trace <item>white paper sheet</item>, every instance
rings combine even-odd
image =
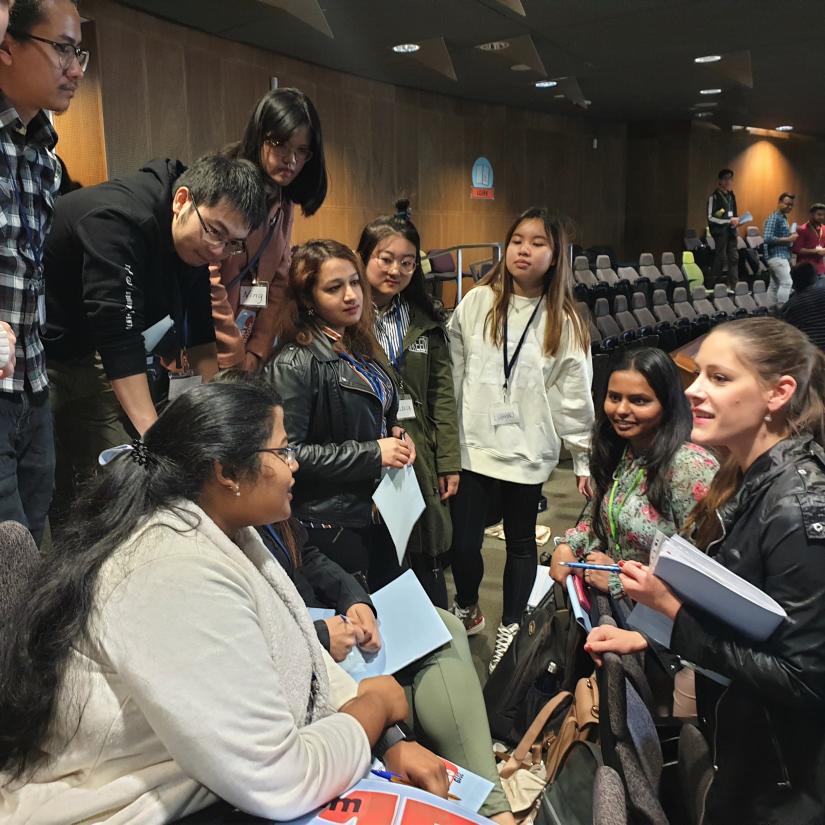
[[[412,529],[425,509],[424,501],[412,466],[409,465],[399,469],[391,468],[387,470],[372,497],[389,531],[395,545],[399,563],[402,563]]]
[[[550,591],[552,587],[553,581],[550,575],[550,568],[543,565],[537,565],[535,578],[531,592],[529,596],[527,606],[533,610]]]

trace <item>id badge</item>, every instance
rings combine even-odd
[[[493,426],[515,425],[517,426],[521,424],[520,412],[517,405],[511,403],[503,402],[493,406],[490,413],[490,419]]]
[[[414,419],[415,417],[414,405],[411,396],[407,395],[400,395],[399,400],[398,411],[396,416],[398,420],[405,420]]]
[[[38,297],[38,315],[39,325],[41,329],[45,327],[46,323],[46,298],[44,293],[41,293]]]
[[[171,402],[195,387],[203,384],[203,379],[201,375],[190,372],[175,374],[170,374],[168,397],[169,402]]]
[[[260,309],[267,305],[269,284],[264,282],[259,282],[255,284],[242,285],[240,289],[240,305],[244,307]]]
[[[727,218],[732,218],[733,216],[733,212],[732,210],[728,210],[727,216],[729,217]]]

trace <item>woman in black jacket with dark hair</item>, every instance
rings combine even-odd
[[[729,681],[726,687],[697,673],[696,682],[700,724],[710,743],[715,770],[705,809],[709,825],[734,822],[785,825],[822,825],[825,815],[825,495],[825,356],[798,330],[775,318],[736,320],[712,331],[696,356],[698,376],[687,392],[693,414],[693,440],[724,449],[727,455],[703,502],[697,506],[688,526],[693,542],[729,569],[761,589],[783,607],[788,616],[766,641],[748,639],[695,606],[685,603],[643,565],[626,561],[620,579],[629,596],[674,620],[670,649],[682,658]],[[585,647],[598,659],[603,652],[627,653],[646,649],[648,640],[638,632],[602,627],[592,630]]]

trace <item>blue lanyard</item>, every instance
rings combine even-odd
[[[402,326],[400,309],[397,309],[395,316],[395,324],[398,336],[399,346],[399,351],[392,353],[387,353],[397,373],[400,372],[400,364],[403,359],[404,351],[404,346],[403,342],[404,338],[404,332]]]
[[[5,144],[0,139],[0,143],[11,182],[20,217],[21,225],[24,230],[28,244],[35,261],[35,275],[39,279],[42,268],[42,255],[45,242],[44,237],[39,246],[35,246],[33,228],[29,223],[25,205],[23,201],[22,194],[18,185],[17,178],[6,150]],[[42,236],[42,216],[36,227],[38,236]]]
[[[380,402],[383,410],[386,406],[387,392],[385,386],[379,377],[368,364],[359,362],[347,353],[340,353],[339,357],[346,361],[358,375],[362,377],[370,386]]]
[[[292,557],[280,536],[271,524],[264,525],[265,532],[270,536],[279,549],[284,555],[288,561],[290,571],[294,566]]]

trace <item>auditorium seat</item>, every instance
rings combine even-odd
[[[689,251],[685,251],[682,256],[682,270],[690,288],[692,290],[697,286],[704,286],[704,275],[700,267],[696,264],[693,252]]]
[[[617,344],[622,337],[623,331],[611,315],[608,301],[604,298],[600,298],[596,300],[593,314],[595,322],[601,336],[603,342],[614,338]]]
[[[576,256],[574,263],[574,280],[578,283],[591,287],[598,285],[598,280],[590,268],[589,262],[586,256]]]
[[[753,298],[758,307],[771,309],[775,306],[775,302],[767,289],[765,282],[760,279],[754,280],[753,289]]]
[[[631,283],[632,284],[638,280],[639,276],[635,268],[631,266],[620,266],[618,269],[618,277]]]
[[[601,282],[613,285],[618,282],[618,277],[616,273],[612,268],[609,256],[605,255],[598,255],[596,261],[596,278]]]
[[[656,319],[650,311],[647,306],[646,298],[644,294],[640,292],[634,292],[632,299],[632,314],[636,319],[640,326],[650,326],[655,328],[657,324]]]
[[[756,312],[759,308],[754,299],[749,292],[747,283],[740,281],[736,285],[734,295],[734,302],[737,307],[745,309],[752,314]]]
[[[613,316],[623,331],[635,331],[639,329],[639,324],[634,316],[628,309],[627,297],[623,295],[617,295],[614,300],[614,309]]]
[[[685,278],[681,270],[675,263],[675,255],[671,252],[663,252],[661,259],[661,271],[663,276],[669,278],[675,283],[683,283]]]
[[[662,273],[655,264],[654,258],[651,253],[641,253],[639,260],[639,275],[642,277],[646,277],[652,282],[653,282],[662,277]]]
[[[710,317],[714,316],[717,311],[708,298],[706,290],[702,285],[692,290],[691,297],[694,308],[699,315],[705,314]]]
[[[752,249],[759,249],[764,242],[764,238],[762,236],[757,226],[748,226],[746,233],[746,245]]]
[[[692,321],[698,317],[698,314],[693,306],[689,302],[687,296],[687,290],[683,287],[678,287],[674,289],[672,306],[675,314],[680,318],[686,318]]]
[[[667,293],[661,289],[654,290],[652,299],[653,305],[653,313],[658,321],[666,321],[675,324],[679,319],[668,302]]]
[[[728,295],[727,285],[723,284],[716,284],[714,288],[713,297],[713,304],[718,312],[723,312],[727,313],[729,317],[733,318],[736,314],[737,307]]]
[[[749,248],[745,241],[741,234],[740,235],[737,231],[736,235],[737,239],[737,250],[743,250]]]
[[[684,229],[684,242],[685,250],[692,252],[699,248],[700,244],[699,238],[695,230],[691,229]]]

